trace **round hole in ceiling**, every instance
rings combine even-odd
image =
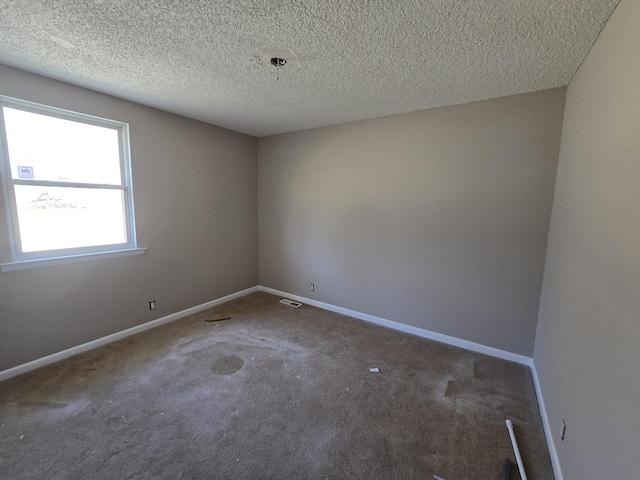
[[[285,64],[286,66],[287,61],[286,59],[278,57],[274,57],[270,59],[270,64],[277,67],[283,67]]]

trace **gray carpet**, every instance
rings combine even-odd
[[[259,292],[232,302],[0,383],[0,479],[432,479],[435,474],[447,480],[498,479],[504,458],[515,460],[504,419],[512,418],[530,480],[553,478],[530,372],[526,367],[390,330],[304,305],[296,309],[279,304],[277,297]],[[204,320],[229,316],[231,320],[209,323]],[[369,367],[379,367],[380,373],[369,373]],[[519,479],[516,466],[510,478]]]

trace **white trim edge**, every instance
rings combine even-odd
[[[547,413],[545,404],[541,389],[541,387],[533,359],[530,366],[539,407],[548,448],[554,473],[555,480],[563,480],[563,477],[559,460],[557,453],[550,423]]]
[[[0,264],[0,272],[5,272],[44,267],[61,265],[69,263],[75,263],[94,260],[98,260],[144,254],[147,248],[132,248],[128,249],[100,252],[95,252],[68,256],[26,260]]]
[[[272,288],[261,286],[257,286],[258,290],[264,292],[284,297],[326,310],[338,313],[371,323],[436,341],[465,349],[521,364],[531,366],[531,358],[526,356],[513,353],[484,345],[435,332],[417,327],[393,321],[326,303],[281,291]]]
[[[0,372],[0,381],[6,380],[10,378],[59,361],[81,353],[165,324],[218,305],[258,291],[258,287],[252,287],[178,312],[169,315],[89,342],[64,350]]]

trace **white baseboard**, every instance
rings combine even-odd
[[[264,292],[288,298],[306,304],[352,317],[372,323],[458,347],[514,362],[528,366],[531,370],[537,398],[555,478],[555,480],[563,480],[561,469],[546,410],[536,369],[532,358],[469,341],[389,320],[352,310],[325,303],[297,295],[258,285],[258,290]]]
[[[256,286],[204,303],[128,329],[64,350],[56,353],[0,372],[0,381],[28,372],[35,369],[67,358],[72,356],[142,332],[207,309],[254,292],[258,291],[258,287]]]
[[[533,359],[531,362],[531,370],[539,407],[551,460],[554,473],[555,480],[563,480],[563,477],[559,460],[557,453],[547,412],[537,372]]]
[[[255,286],[169,315],[62,351],[12,368],[0,372],[0,381],[22,374],[43,366],[68,358],[72,356],[142,332],[258,291],[289,298],[310,305],[396,330],[477,352],[529,366],[531,370],[552,464],[556,480],[563,480],[560,466],[535,366],[531,358],[469,341],[408,325],[296,295],[263,286]]]
[[[258,286],[258,290],[264,292],[288,298],[323,309],[342,314],[389,328],[465,349],[529,366],[531,365],[531,358],[526,356],[517,354],[439,333],[382,318],[318,301],[267,287],[262,286]]]

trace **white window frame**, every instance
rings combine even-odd
[[[7,227],[10,238],[11,264],[0,264],[0,271],[8,271],[84,260],[97,256],[102,257],[111,257],[144,253],[145,249],[137,248],[129,140],[129,127],[126,123],[75,112],[0,95],[0,171],[7,223]],[[109,184],[57,181],[49,181],[13,178],[10,161],[7,141],[3,107],[11,108],[52,117],[116,130],[118,134],[121,177],[120,184]],[[31,252],[22,252],[15,191],[15,185],[30,185],[73,188],[117,189],[123,191],[126,236],[127,234],[127,243]]]

